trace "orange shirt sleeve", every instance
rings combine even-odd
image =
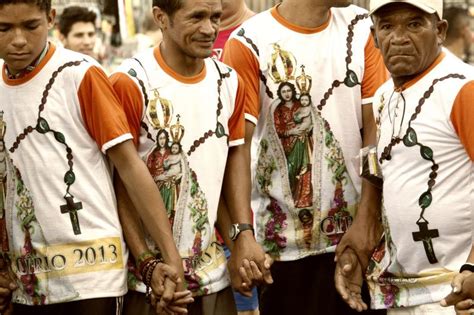
[[[246,95],[245,90],[245,84],[242,78],[238,74],[238,87],[236,96],[235,100],[234,111],[230,118],[228,123],[229,133],[229,138],[230,146],[239,145],[244,143],[245,133],[245,117],[244,119]]]
[[[258,60],[252,52],[243,44],[236,39],[231,38],[225,45],[224,52],[223,61],[237,71],[241,77],[245,85],[245,118],[256,124],[259,115],[260,107],[259,96],[260,88],[259,73],[260,69]]]
[[[363,104],[368,104],[373,102],[369,101],[364,102],[364,100],[371,99],[374,95],[376,91],[382,84],[388,80],[388,71],[385,66],[380,50],[375,47],[373,36],[370,35],[366,44],[365,49],[365,69],[364,76],[362,82],[362,96]]]
[[[80,104],[82,117],[86,127],[90,135],[96,142],[103,153],[111,147],[124,141],[131,139],[130,130],[125,114],[119,101],[106,75],[103,70],[96,66],[92,66],[86,72],[77,92]]]
[[[132,133],[135,145],[138,146],[141,128],[141,124],[143,112],[143,96],[137,84],[126,74],[118,72],[114,74],[109,78],[125,113]]]
[[[474,108],[473,104],[474,96],[474,81],[470,81],[462,87],[455,100],[452,109],[450,117],[455,130],[459,138],[471,160],[474,161]]]

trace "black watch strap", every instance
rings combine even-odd
[[[253,235],[254,233],[255,235],[253,226],[252,224],[244,223],[240,223],[238,224],[233,224],[233,232],[231,236],[232,241],[234,241],[237,239],[241,232],[248,230],[251,230]]]
[[[460,269],[459,273],[463,273],[461,272],[468,270],[466,271],[474,272],[474,264],[472,263],[466,263],[462,265]]]
[[[252,224],[248,224],[244,223],[242,224],[238,224],[239,230],[240,232],[248,230],[251,230],[254,235],[254,229]]]

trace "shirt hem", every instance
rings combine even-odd
[[[105,143],[102,147],[101,150],[103,154],[106,154],[106,151],[115,146],[128,140],[132,140],[133,138],[132,134],[130,133],[126,133]]]
[[[369,97],[371,98],[366,98],[362,99],[362,100],[361,104],[364,105],[372,104],[373,102],[373,97]]]
[[[245,120],[246,120],[254,124],[255,125],[257,125],[258,119],[252,115],[247,113],[245,113],[244,116]]]
[[[233,140],[229,142],[229,147],[232,147],[242,145],[246,142],[245,141],[242,137],[242,139]]]
[[[303,259],[312,256],[320,255],[325,254],[330,254],[335,252],[336,245],[320,250],[317,250],[309,252],[301,253],[300,254],[295,256],[293,255],[285,255],[287,256],[282,255],[279,257],[271,257],[276,261],[294,261]]]
[[[125,295],[127,292],[127,288],[125,287],[118,291],[112,291],[96,292],[84,294],[79,293],[79,294],[76,298],[65,300],[57,299],[57,301],[51,302],[44,305],[50,305],[70,302],[77,301],[92,299],[101,298],[120,297]],[[18,304],[30,306],[34,306],[34,304],[17,302],[12,300],[13,303]]]
[[[428,293],[417,296],[411,295],[410,297],[410,301],[404,300],[401,305],[395,306],[390,307],[390,305],[385,305],[376,301],[381,297],[373,291],[375,290],[369,289],[371,300],[372,301],[371,306],[372,309],[394,309],[403,308],[414,307],[426,304],[438,303],[449,293],[450,289],[445,292],[441,291],[438,288],[437,292]],[[440,284],[433,285],[429,287],[445,287],[450,288],[450,283],[442,283]],[[426,287],[427,291],[430,288]],[[410,288],[407,289],[410,290]]]

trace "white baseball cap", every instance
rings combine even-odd
[[[372,14],[379,9],[384,6],[388,4],[395,3],[405,3],[410,4],[430,14],[436,13],[440,19],[442,19],[443,13],[443,0],[370,0],[370,10],[369,14]]]

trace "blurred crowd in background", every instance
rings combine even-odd
[[[112,71],[123,59],[133,56],[136,52],[152,46],[161,39],[161,34],[155,23],[151,14],[151,0],[57,0],[52,2],[57,11],[58,17],[56,21],[57,25],[51,35],[54,42],[91,55],[101,63],[108,71]],[[474,0],[446,0],[445,5],[446,9],[443,17],[448,20],[450,27],[445,45],[454,53],[465,61],[474,64],[474,57],[471,52],[472,48],[474,23]],[[249,8],[256,12],[261,12],[281,2],[281,0],[247,0]],[[354,0],[354,4],[367,8],[369,0]],[[88,12],[84,12],[76,7],[86,8]]]

